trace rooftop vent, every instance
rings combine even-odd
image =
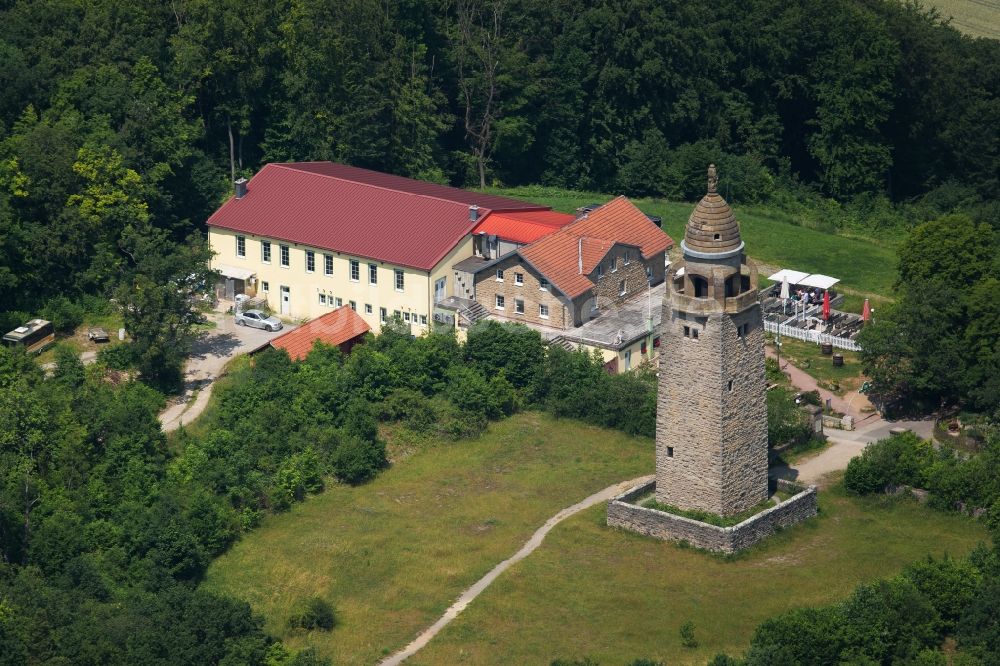
[[[234,181],[234,185],[235,197],[238,199],[242,199],[246,195],[247,191],[247,183],[248,181],[244,178],[240,178]]]

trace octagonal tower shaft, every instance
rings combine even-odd
[[[756,268],[745,256],[738,226],[728,205],[714,190],[714,166],[709,169],[709,191],[689,218],[682,249],[685,259],[670,266],[663,306],[656,440],[656,501],[688,510],[702,510],[721,515],[733,515],[756,505],[768,497],[768,454],[763,320],[758,298]]]

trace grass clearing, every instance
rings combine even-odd
[[[833,353],[844,355],[844,365],[839,367],[833,366],[832,355],[826,356],[822,354],[820,345],[784,336],[781,341],[781,353],[782,363],[787,361],[820,382],[824,388],[838,395],[843,395],[849,391],[856,391],[864,381],[858,353],[835,348]],[[768,346],[774,351],[773,341],[769,341]]]
[[[525,413],[495,424],[479,440],[437,444],[416,450],[367,485],[356,487],[334,485],[283,515],[273,516],[210,566],[205,587],[247,600],[267,621],[267,629],[296,649],[311,645],[338,664],[370,664],[408,643],[418,632],[433,623],[461,592],[495,565],[515,552],[539,526],[556,512],[611,484],[653,472],[653,442],[538,413]],[[294,602],[316,594],[333,604],[339,623],[331,632],[290,631],[286,624]]]
[[[719,652],[741,655],[759,622],[792,608],[830,603],[845,598],[860,583],[895,574],[907,564],[930,554],[962,556],[986,535],[982,527],[971,518],[936,512],[910,501],[851,498],[838,486],[820,493],[821,514],[817,518],[776,535],[748,553],[728,559],[606,527],[604,506],[594,507],[558,525],[533,555],[511,568],[411,661],[413,665],[450,664],[547,664],[554,659],[591,658],[610,666],[643,657],[670,663],[704,664]],[[692,621],[698,648],[683,647],[680,626]]]
[[[995,39],[1000,39],[1000,0],[933,0],[925,5],[929,7],[933,6],[939,10],[943,19],[951,18],[951,25],[963,33],[976,37],[985,37]]]
[[[778,215],[765,209],[748,206],[735,206],[734,210],[741,225],[742,236],[753,258],[767,265],[831,275],[841,279],[840,290],[853,297],[848,304],[859,311],[863,296],[870,293],[890,299],[896,275],[896,256],[893,248],[876,242],[828,233],[789,222],[787,215]],[[569,191],[535,186],[505,189],[493,189],[489,192],[549,205],[557,210],[572,213],[577,207],[591,203],[603,203],[611,199],[611,195]],[[663,219],[663,228],[677,243],[683,237],[684,227],[695,204],[637,197],[633,202],[647,214],[660,215]]]

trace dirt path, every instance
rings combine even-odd
[[[588,497],[580,502],[558,512],[533,534],[531,538],[510,558],[501,562],[464,592],[453,605],[449,607],[439,619],[404,648],[381,662],[380,666],[397,666],[420,650],[493,582],[508,568],[531,554],[542,542],[549,531],[559,523],[569,517],[596,504],[607,501],[629,488],[652,479],[652,475],[613,485]]]
[[[829,400],[833,409],[843,414],[849,414],[857,420],[869,418],[877,418],[872,411],[863,412],[862,409],[866,407],[871,408],[871,404],[865,396],[855,391],[849,393],[843,397],[837,395],[825,389],[819,387],[817,381],[810,375],[789,362],[782,360],[781,370],[789,377],[793,386],[801,391],[817,390],[824,401]],[[776,358],[776,353],[769,347],[765,347],[765,353],[768,358]]]
[[[195,342],[185,368],[185,386],[183,394],[169,404],[159,417],[163,431],[170,432],[193,421],[202,413],[209,401],[214,383],[222,374],[227,363],[237,355],[249,352],[264,345],[271,339],[292,329],[294,325],[286,325],[282,331],[270,333],[265,331],[235,325],[232,316],[221,312],[215,312],[209,317],[217,327],[201,335]]]

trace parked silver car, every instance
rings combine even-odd
[[[275,316],[267,316],[264,312],[254,309],[243,312],[237,312],[235,316],[235,323],[238,325],[248,326],[263,329],[267,331],[274,331],[281,330],[283,326],[281,321]]]

